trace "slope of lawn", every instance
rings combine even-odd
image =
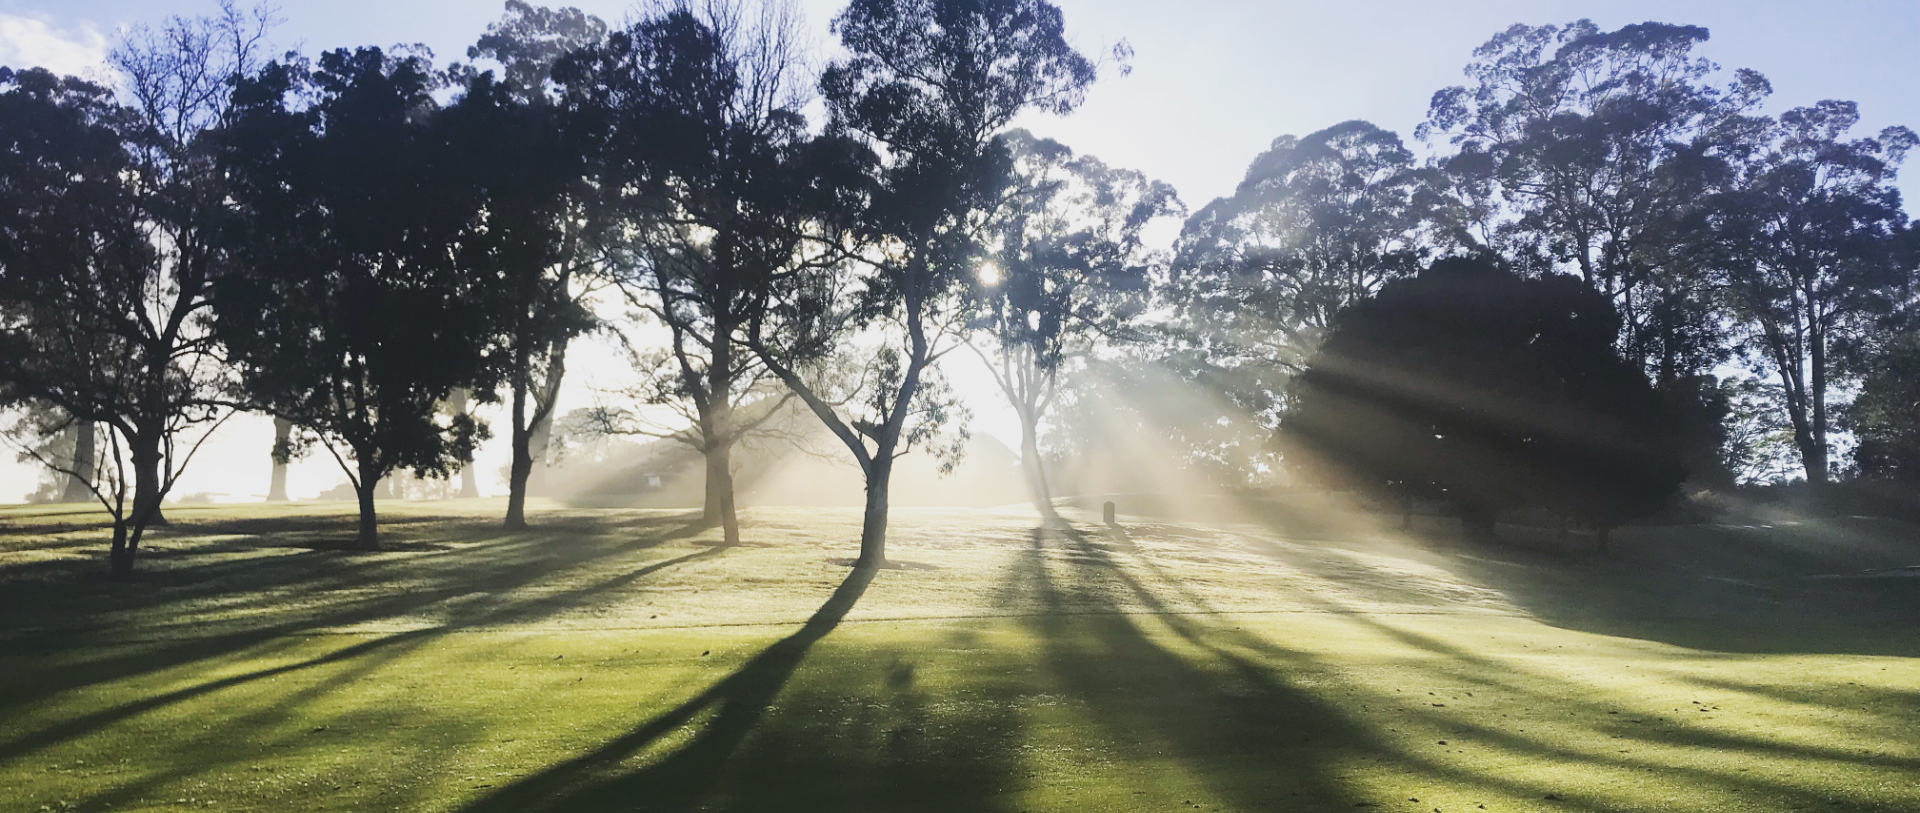
[[[130,582],[106,580],[97,518],[75,508],[0,508],[0,810],[845,810],[1908,811],[1920,808],[1920,540],[1915,527],[1870,519],[1810,520],[1748,512],[1713,524],[1632,530],[1606,555],[1538,540],[1466,545],[1438,525],[1408,534],[1312,508],[1217,523],[1125,517],[1117,530],[1070,512],[1071,526],[1040,531],[1030,511],[894,510],[891,570],[854,576],[857,509],[750,510],[745,545],[725,549],[681,512],[546,509],[529,532],[499,530],[497,502],[393,504],[384,511],[388,549],[373,554],[340,550],[353,531],[349,505],[175,508]]]

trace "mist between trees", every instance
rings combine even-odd
[[[688,0],[647,5],[626,25],[513,0],[459,61],[404,46],[274,54],[275,13],[232,5],[131,30],[112,52],[107,85],[20,65],[0,73],[0,398],[14,407],[8,438],[50,473],[43,499],[96,499],[113,515],[112,568],[124,574],[199,445],[236,412],[275,418],[274,461],[314,455],[338,462],[360,507],[359,545],[378,546],[377,500],[404,479],[466,478],[476,445],[496,433],[511,441],[506,525],[527,526],[527,498],[560,448],[633,436],[655,442],[612,446],[654,459],[697,459],[705,520],[739,541],[736,485],[795,447],[857,468],[865,503],[860,564],[883,565],[895,461],[915,452],[950,470],[969,447],[967,403],[942,368],[958,354],[980,360],[1020,423],[1019,464],[1027,495],[1044,516],[1068,493],[1147,490],[1140,472],[1173,465],[1199,490],[1338,487],[1443,505],[1487,532],[1501,512],[1528,508],[1604,531],[1667,506],[1686,482],[1705,489],[1798,478],[1817,492],[1836,479],[1910,479],[1920,472],[1914,319],[1920,240],[1892,183],[1914,132],[1859,133],[1853,103],[1821,99],[1766,116],[1771,87],[1758,72],[1713,64],[1705,28],[1648,21],[1608,32],[1589,22],[1508,28],[1466,57],[1465,83],[1436,91],[1415,143],[1361,120],[1274,140],[1231,195],[1190,210],[1169,185],[1017,128],[1021,114],[1067,115],[1135,57],[1123,42],[1092,55],[1074,48],[1061,12],[1043,0],[855,0],[834,18],[835,56],[809,53],[787,0]],[[562,411],[569,353],[585,336],[619,341],[640,384]],[[489,427],[473,411],[497,403],[505,419]]]

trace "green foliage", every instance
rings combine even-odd
[[[1416,278],[1396,282],[1337,317],[1317,356],[1292,385],[1282,430],[1291,468],[1338,483],[1447,500],[1468,518],[1488,525],[1501,510],[1538,505],[1605,529],[1652,512],[1672,497],[1683,475],[1659,398],[1639,371],[1612,349],[1619,318],[1604,298],[1573,277],[1557,276],[1525,280],[1486,258],[1458,258],[1439,261]]]
[[[494,260],[512,231],[484,229],[481,213],[488,198],[479,173],[444,147],[455,136],[432,96],[442,81],[423,57],[364,49],[328,52],[312,70],[298,63],[273,65],[240,85],[234,121],[224,138],[237,208],[224,236],[240,270],[221,282],[214,325],[252,403],[292,421],[338,455],[352,456],[348,474],[363,493],[396,468],[441,477],[470,456],[483,431],[468,415],[445,416],[438,407],[458,387],[489,394],[502,375],[504,360],[488,353],[499,330],[490,293],[503,289]]]
[[[1862,474],[1874,477],[1908,481],[1920,480],[1920,333],[1909,332],[1894,338],[1869,364],[1858,395],[1847,411],[1845,425],[1859,439],[1855,459]]]

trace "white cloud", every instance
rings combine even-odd
[[[84,23],[72,28],[60,28],[45,17],[0,12],[0,64],[15,68],[42,67],[59,74],[78,75],[98,79],[106,75],[105,60],[109,44],[108,37],[92,24]]]

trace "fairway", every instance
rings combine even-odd
[[[1532,542],[1466,545],[1438,523],[1411,537],[1360,519],[1310,522],[1275,511],[1261,521],[1207,523],[1122,516],[1119,529],[1070,511],[1071,528],[1039,529],[1030,510],[894,509],[893,568],[854,572],[860,514],[854,509],[751,509],[736,548],[680,512],[535,508],[532,531],[500,530],[498,501],[384,505],[385,552],[352,553],[353,506],[171,507],[133,579],[106,579],[99,517],[69,508],[0,509],[0,810],[848,810],[1906,811],[1920,808],[1920,584],[1914,527],[1880,520],[1805,520],[1754,513],[1714,524],[1625,530],[1608,555]]]

